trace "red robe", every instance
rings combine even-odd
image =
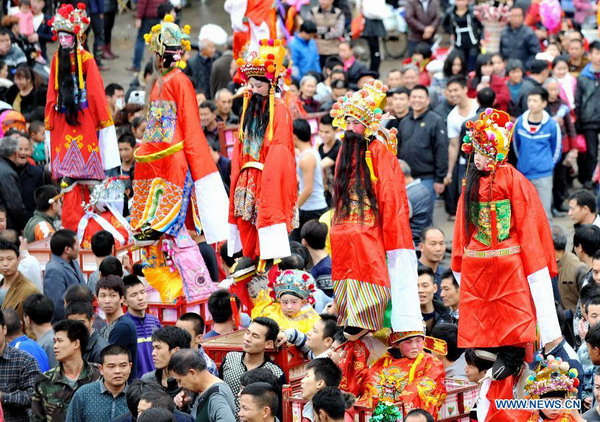
[[[292,133],[292,120],[288,110],[283,102],[276,99],[273,122],[273,140],[268,140],[269,127],[266,131],[262,145],[251,145],[246,138],[243,142],[236,138],[234,146],[231,167],[231,183],[229,207],[229,222],[234,232],[230,237],[230,246],[236,253],[241,247],[244,256],[254,259],[258,257],[264,259],[289,257],[289,244],[286,236],[292,228],[297,198],[296,164]],[[251,162],[260,169],[253,167],[241,168]]]
[[[520,345],[536,340],[536,314],[544,344],[560,336],[549,277],[557,275],[557,268],[550,227],[537,193],[533,185],[510,164],[499,166],[494,176],[481,177],[479,190],[480,212],[479,225],[467,239],[465,229],[464,207],[465,194],[459,202],[455,227],[451,267],[460,280],[460,305],[461,313],[459,321],[458,346],[475,348]],[[490,207],[484,204],[491,202],[496,203],[497,237],[493,239]]]

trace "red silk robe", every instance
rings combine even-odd
[[[506,164],[499,167],[493,177],[489,175],[481,178],[479,190],[479,223],[470,237],[466,238],[464,209],[465,195],[460,198],[455,227],[451,268],[458,276],[460,284],[460,301],[461,313],[459,321],[458,342],[459,347],[492,347],[512,345],[522,345],[536,340],[536,322],[539,323],[543,344],[556,338],[560,335],[554,304],[550,277],[558,274],[550,227],[537,193],[533,185],[511,165]],[[496,204],[497,236],[492,238],[492,215],[490,203]]]

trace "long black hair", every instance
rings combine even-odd
[[[472,79],[470,89],[476,89],[480,82],[482,78],[482,67],[488,64],[492,64],[492,55],[488,54],[482,54],[477,57],[474,77]],[[494,77],[493,72],[489,80]]]
[[[78,115],[81,110],[79,103],[79,98],[82,92],[74,85],[79,73],[78,63],[75,59],[75,71],[72,70],[71,57],[73,50],[77,48],[76,43],[73,49],[65,49],[59,46],[58,57],[59,62],[58,73],[59,88],[58,95],[58,104],[60,108],[64,107],[65,111],[65,118],[68,124],[72,126],[77,126],[80,124]],[[74,54],[78,54],[75,50]]]
[[[478,170],[472,162],[470,168],[466,175],[466,183],[464,195],[464,208],[465,234],[465,238],[469,239],[477,228],[479,221],[479,205],[480,197],[479,199],[480,180],[486,173]]]
[[[365,160],[365,154],[368,143],[367,138],[350,131],[346,131],[340,154],[338,158],[339,162],[336,169],[334,184],[334,202],[335,210],[334,217],[336,221],[341,221],[349,217],[354,204],[356,204],[357,209],[360,220],[364,222],[365,211],[370,208],[377,219],[378,213],[377,202],[374,189],[371,183],[369,169]]]

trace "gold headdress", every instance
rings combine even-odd
[[[155,25],[151,28],[151,32],[144,35],[145,42],[149,45],[151,50],[158,54],[159,56],[163,56],[170,49],[177,49],[173,53],[180,53],[184,50],[190,51],[191,47],[191,43],[189,40],[189,35],[191,29],[189,25],[185,25],[182,30],[177,24],[175,24],[171,15],[167,14],[164,19],[164,23]]]
[[[568,397],[575,397],[577,394],[577,386],[579,385],[578,372],[575,368],[571,368],[568,362],[564,361],[559,357],[555,358],[551,354],[545,359],[540,353],[536,357],[538,365],[534,373],[530,375],[527,379],[525,387],[525,398],[536,399],[549,395],[549,393],[563,393]]]

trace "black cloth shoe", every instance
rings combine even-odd
[[[498,348],[498,356],[492,368],[492,378],[495,380],[502,380],[510,376],[518,374],[524,361],[525,355],[525,349],[523,348],[512,346],[506,346]]]

